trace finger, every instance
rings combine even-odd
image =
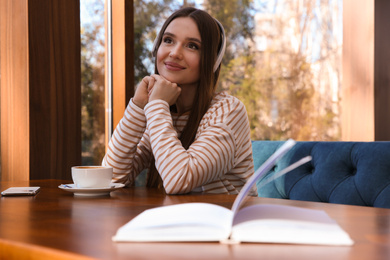
[[[154,86],[156,80],[154,79],[156,78],[150,77],[149,83],[148,84],[148,88],[147,88],[149,93],[150,93]]]
[[[163,77],[157,74],[152,74],[150,77],[156,80],[156,81],[161,78]]]
[[[158,82],[173,83],[162,76],[157,74],[153,74],[153,75],[150,76],[156,81],[154,82]]]

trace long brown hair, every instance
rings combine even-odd
[[[217,58],[218,50],[223,46],[221,31],[215,19],[206,12],[202,10],[191,7],[186,7],[174,12],[164,23],[156,39],[156,47],[153,51],[156,58],[156,52],[162,41],[163,34],[170,23],[175,19],[181,17],[189,17],[193,19],[197,25],[202,41],[200,64],[200,76],[196,93],[194,98],[194,102],[189,115],[188,121],[179,138],[184,148],[188,149],[195,139],[196,133],[202,118],[208,109],[215,93],[220,71],[220,65],[214,73],[213,68]],[[148,175],[147,186],[152,187],[162,187],[162,181],[160,176],[155,168],[155,160],[153,160]],[[158,74],[157,66],[155,63],[155,73]]]

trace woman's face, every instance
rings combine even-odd
[[[162,41],[157,52],[157,67],[159,74],[168,80],[179,85],[193,84],[199,82],[200,72],[201,42],[200,34],[196,24],[190,17],[181,17],[173,20],[168,26],[163,34]]]

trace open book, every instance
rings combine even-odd
[[[269,171],[281,157],[291,149],[295,143],[293,140],[288,140],[261,166],[247,182],[237,196],[231,209],[208,203],[186,203],[159,207],[146,210],[126,224],[118,229],[112,241],[123,242],[162,242],[217,241],[233,243],[244,242],[279,243],[308,244],[335,245],[352,245],[353,241],[343,229],[323,211],[289,206],[261,204],[253,205],[242,208],[245,200],[251,188],[257,180]],[[297,167],[311,160],[310,156],[305,157],[276,174],[265,182],[270,182]]]

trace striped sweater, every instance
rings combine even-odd
[[[168,103],[161,100],[155,100],[147,104],[144,109],[139,108],[131,100],[126,109],[124,116],[116,128],[108,146],[107,152],[103,160],[103,165],[113,166],[114,172],[114,181],[129,184],[133,182],[135,178],[141,171],[149,166],[153,155],[155,159],[155,165],[162,179],[166,194],[176,194],[187,193],[191,191],[201,191],[211,193],[237,194],[254,172],[249,124],[244,104],[236,98],[224,93],[218,93],[213,99],[210,107],[201,121],[194,141],[188,149],[184,149],[178,137],[186,124],[188,117],[188,113],[181,115],[171,114]]]

